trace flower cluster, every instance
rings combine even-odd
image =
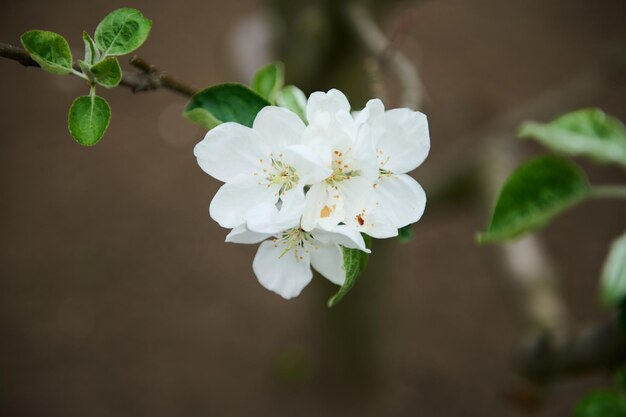
[[[285,108],[271,106],[263,108],[257,115],[251,128],[230,121],[213,128],[193,150],[200,166],[208,174],[224,183],[210,203],[210,216],[223,227],[233,229],[226,238],[227,242],[254,244],[262,242],[253,263],[253,270],[263,286],[287,299],[297,296],[312,279],[311,266],[334,284],[342,285],[345,279],[342,247],[356,249],[369,253],[361,233],[377,238],[388,238],[398,235],[398,229],[419,220],[425,208],[426,198],[422,187],[406,174],[421,164],[428,155],[430,144],[426,115],[404,108],[385,111],[383,103],[377,99],[370,100],[362,111],[352,114],[348,100],[340,91],[333,89],[326,93],[314,92],[308,100],[306,110],[307,126],[296,114]]]

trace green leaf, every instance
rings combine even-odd
[[[345,281],[337,293],[328,300],[328,306],[333,307],[350,291],[367,265],[368,258],[368,254],[360,250],[342,247],[345,275]],[[368,235],[363,235],[367,247],[371,248],[371,239]]]
[[[93,95],[79,97],[73,102],[69,111],[68,122],[69,131],[76,141],[82,145],[87,146],[93,146],[102,138],[109,124],[111,115],[109,105],[103,98]]]
[[[566,114],[549,123],[545,124],[534,122],[527,122],[521,125],[518,135],[523,138],[532,138],[556,151],[575,156],[587,156],[597,161],[617,163],[626,167],[626,127],[617,119],[607,115],[599,109],[591,108],[580,110]]]
[[[506,181],[497,200],[488,230],[477,237],[480,243],[500,241],[517,237],[525,233],[545,226],[553,217],[580,202],[588,196],[590,188],[583,172],[573,164],[561,158],[554,156],[543,156],[527,162],[514,171]]]
[[[274,101],[274,97],[279,90],[284,86],[284,75],[283,64],[279,62],[275,62],[262,67],[254,74],[251,83],[251,89],[270,101]]]
[[[414,237],[413,228],[412,230],[412,225],[408,225],[399,229],[398,230],[398,240],[402,243],[408,243],[412,241]]]
[[[102,56],[115,56],[129,53],[141,46],[147,38],[151,29],[152,21],[144,17],[140,11],[132,8],[120,8],[107,15],[98,25],[95,32],[95,42],[102,52]]]
[[[69,74],[72,70],[72,55],[68,44],[64,37],[53,32],[37,30],[33,30],[25,33],[21,36],[21,43],[31,56],[45,71],[56,74]]]
[[[621,304],[621,305],[619,309],[619,323],[621,328],[624,333],[626,333],[626,298]]]
[[[269,101],[255,93],[243,84],[231,83],[226,83],[207,88],[195,94],[189,101],[184,110],[184,116],[191,121],[204,127],[210,129],[223,122],[236,122],[246,126],[251,127],[258,112],[264,107],[270,105]]]
[[[601,293],[603,302],[610,306],[619,304],[626,299],[626,233],[612,242],[608,256],[604,264],[601,276]]]
[[[276,95],[276,105],[287,108],[297,114],[305,123],[307,122],[306,113],[306,106],[307,100],[305,94],[297,87],[292,85],[288,85],[281,90],[280,89]]]
[[[621,393],[606,391],[599,391],[586,395],[577,405],[573,413],[574,417],[622,417],[626,416],[626,396]]]
[[[113,57],[109,57],[92,66],[91,71],[94,76],[95,81],[99,84],[107,88],[112,88],[118,86],[122,78],[122,72],[118,60]]]
[[[90,36],[87,32],[83,31],[83,38],[85,49],[84,62],[90,65],[92,65],[100,60],[100,52],[95,44],[95,42]]]
[[[91,73],[91,68],[92,66],[86,62],[82,60],[78,60],[77,62],[80,68],[84,75],[88,78],[90,82],[94,82],[94,76],[92,72]]]

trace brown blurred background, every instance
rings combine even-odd
[[[324,304],[335,288],[318,278],[296,299],[288,302],[260,287],[250,268],[256,247],[223,243],[226,232],[208,218],[207,203],[220,185],[199,170],[191,150],[204,133],[179,117],[186,99],[165,90],[134,95],[124,88],[100,92],[112,104],[112,122],[102,142],[90,150],[76,144],[67,131],[66,113],[73,99],[88,90],[79,79],[52,75],[0,58],[0,416],[451,416],[524,416],[506,397],[513,379],[509,360],[521,336],[508,297],[493,262],[493,249],[477,247],[473,234],[487,223],[488,205],[472,185],[446,187],[444,176],[473,155],[481,133],[510,112],[584,74],[611,74],[588,94],[563,103],[558,113],[593,105],[626,120],[626,72],[611,70],[626,48],[626,5],[623,0],[434,0],[385,3],[375,9],[376,18],[387,35],[402,32],[396,46],[418,66],[426,91],[424,111],[430,116],[432,155],[414,174],[432,198],[410,244],[386,242],[372,258],[368,273],[340,305],[330,310]],[[370,93],[354,81],[367,79],[364,61],[368,54],[357,40],[340,32],[318,41],[327,52],[319,63],[301,63],[314,49],[295,49],[294,27],[328,24],[314,12],[317,2],[245,1],[2,1],[0,17],[0,41],[19,45],[19,34],[31,29],[46,29],[66,35],[77,57],[82,49],[81,30],[93,32],[100,19],[115,7],[135,6],[154,22],[151,36],[138,54],[198,87],[231,80],[247,81],[252,68],[273,57],[287,60],[287,79],[310,90],[335,87],[348,91],[357,108]],[[595,201],[568,212],[541,234],[558,266],[565,300],[580,324],[606,316],[596,299],[598,274],[610,240],[626,228],[626,204]],[[609,385],[610,377],[601,374],[555,384],[538,416],[566,416],[577,399],[591,388]],[[626,182],[624,171],[581,162],[595,183]],[[545,151],[525,143],[523,155]],[[513,127],[505,140],[515,141]]]

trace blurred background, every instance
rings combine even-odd
[[[417,67],[424,86],[423,110],[430,119],[432,155],[414,174],[429,194],[429,204],[408,245],[390,241],[377,244],[366,275],[338,306],[329,310],[324,303],[336,288],[318,278],[297,299],[286,301],[259,286],[250,267],[256,247],[223,243],[226,232],[208,217],[208,203],[220,184],[199,170],[191,150],[205,133],[180,117],[186,98],[165,90],[133,94],[126,88],[100,92],[112,106],[112,122],[103,140],[94,148],[79,147],[67,132],[67,111],[73,99],[88,89],[78,78],[55,76],[0,58],[0,415],[5,416],[391,416],[525,416],[508,391],[515,381],[510,361],[522,334],[494,259],[494,249],[477,247],[473,236],[487,224],[491,202],[474,179],[484,154],[481,140],[497,131],[500,140],[514,142],[517,115],[531,114],[544,121],[579,107],[595,106],[626,120],[626,75],[623,64],[626,42],[626,3],[622,0],[436,0],[379,2],[369,10],[392,44]],[[247,81],[256,67],[276,58],[286,61],[287,80],[308,92],[335,87],[347,92],[356,109],[386,86],[386,102],[398,106],[401,92],[396,79],[372,67],[372,55],[341,17],[347,2],[311,1],[38,1],[2,1],[0,17],[0,41],[19,46],[19,36],[29,29],[45,29],[64,34],[78,57],[82,52],[81,30],[93,33],[98,22],[115,7],[137,7],[153,21],[152,33],[138,54],[198,88],[225,81]],[[626,228],[625,202],[594,201],[564,214],[541,234],[558,270],[564,301],[579,324],[608,316],[597,301],[598,276],[610,241]],[[564,416],[588,389],[610,385],[610,375],[597,374],[553,384],[536,416]],[[595,183],[626,182],[625,171],[581,162]],[[525,142],[519,149],[520,160],[545,150]],[[537,105],[548,94],[550,105]]]

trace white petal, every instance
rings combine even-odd
[[[331,175],[332,171],[312,149],[305,145],[300,144],[287,147],[283,153],[283,162],[295,169],[300,179],[300,185],[310,185],[322,181]]]
[[[377,117],[384,113],[385,110],[383,102],[379,99],[370,99],[366,104],[365,108],[361,111],[356,114],[354,118],[357,125],[361,125],[368,122],[368,121]]]
[[[219,125],[208,132],[203,140],[194,147],[194,153],[201,168],[207,173],[220,181],[227,182],[239,174],[252,173],[260,169],[260,160],[268,157],[271,152],[269,148],[263,144],[261,137],[256,131],[239,124],[230,122]]]
[[[283,254],[284,246],[280,242],[268,241],[264,241],[260,246],[253,262],[253,269],[258,280],[263,287],[278,294],[286,299],[296,297],[311,280],[313,275],[310,266],[310,259],[308,254],[303,251],[299,251],[297,257],[293,250]],[[299,256],[303,256],[301,260]]]
[[[368,122],[360,131],[360,135],[370,136],[376,149],[380,152],[379,159],[384,169],[397,174],[406,173],[413,170],[423,162],[429,153],[430,143],[427,118],[423,113],[413,111],[409,109],[403,108],[388,111]]]
[[[317,249],[319,250],[311,251],[311,264],[313,268],[330,281],[339,286],[343,285],[345,278],[345,272],[343,264],[343,252],[337,243],[330,243],[328,244],[320,244]]]
[[[311,230],[311,235],[317,240],[323,243],[330,243],[332,242],[337,243],[345,247],[355,249],[359,249],[367,253],[371,252],[366,246],[363,237],[359,232],[348,226],[344,225],[338,225],[330,231],[319,229]]]
[[[374,188],[374,183],[375,182],[363,177],[355,177],[348,180],[345,180],[339,183],[339,190],[343,199],[346,217],[351,219],[363,212],[366,211],[375,204],[375,200],[376,196]]]
[[[218,191],[211,202],[209,209],[210,216],[223,227],[228,228],[233,228],[238,226],[245,222],[246,214],[264,203],[275,204],[278,199],[277,188],[259,184],[257,177],[244,175],[240,175],[223,185]]]
[[[275,204],[265,203],[250,211],[246,214],[245,218],[247,226],[250,230],[261,233],[276,234],[285,230],[299,226],[305,203],[304,189],[301,187],[284,192],[281,198],[280,209]]]
[[[378,220],[374,220],[369,228],[365,233],[374,238],[379,239],[384,239],[393,237],[398,236],[398,229],[392,225],[386,223]]]
[[[329,116],[332,117],[341,112],[350,113],[350,105],[347,99],[343,93],[336,89],[332,89],[326,93],[322,92],[316,92],[312,93],[308,100],[306,110],[308,122],[316,124],[320,123],[324,124]]]
[[[319,183],[312,186],[306,194],[306,203],[302,218],[302,227],[305,231],[309,231],[317,227],[321,227],[329,229],[334,227],[342,221],[345,217],[345,212],[341,196],[337,190],[325,183]]]
[[[231,230],[224,241],[232,243],[250,244],[254,244],[259,243],[265,240],[271,236],[271,234],[261,233],[254,232],[249,230],[245,225],[241,225]]]
[[[281,107],[271,106],[266,106],[257,115],[253,124],[253,129],[261,134],[264,141],[272,150],[276,154],[289,145],[300,143],[302,134],[305,128],[303,121],[296,114],[289,110]]]
[[[388,223],[397,228],[400,228],[418,221],[421,217],[425,209],[426,201],[426,196],[424,191],[417,181],[406,174],[387,176],[377,184],[376,191],[378,207],[382,216],[388,219]]]

